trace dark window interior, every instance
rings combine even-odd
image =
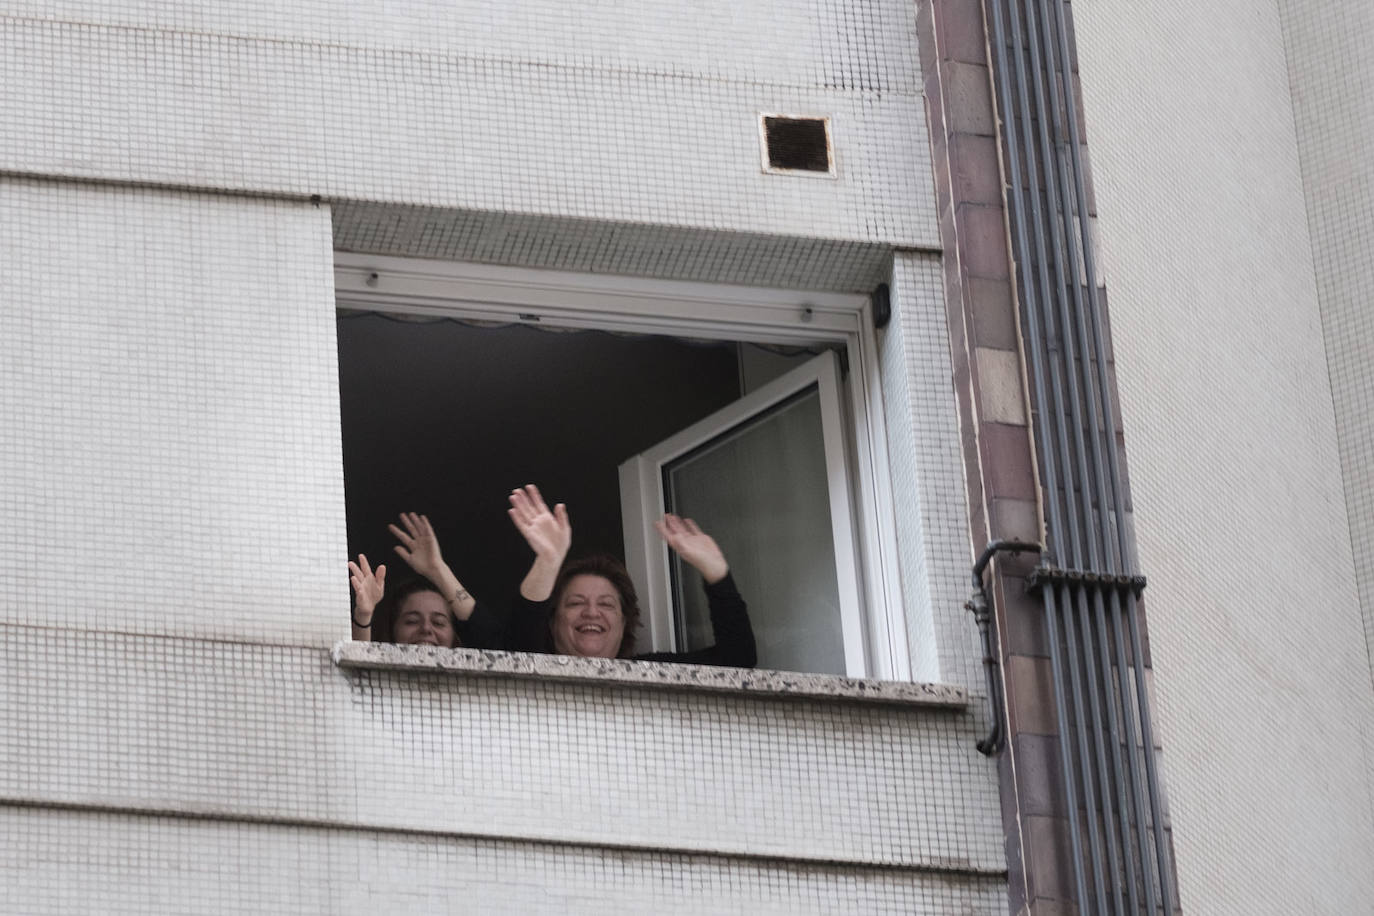
[[[426,513],[437,528],[446,561],[473,594],[500,601],[513,593],[529,564],[530,552],[506,516],[508,493],[517,485],[536,482],[549,500],[567,502],[574,526],[573,553],[608,552],[624,558],[617,469],[620,462],[740,397],[740,368],[735,343],[691,342],[662,337],[624,336],[598,331],[551,332],[526,326],[476,327],[453,320],[401,319],[370,313],[340,312],[338,323],[340,388],[349,549],[352,557],[364,552],[373,563],[386,562],[393,583],[411,572],[392,551],[394,540],[385,528],[402,510]]]

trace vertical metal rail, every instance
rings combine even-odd
[[[1078,908],[1082,913],[1174,913],[1172,865],[1164,832],[1162,796],[1154,753],[1137,599],[1145,581],[1135,568],[1115,428],[1115,418],[1080,145],[1065,0],[984,0],[1008,181],[1008,216],[1034,416],[1032,429],[1043,489],[1047,536],[1041,563],[1030,580],[1043,596]]]

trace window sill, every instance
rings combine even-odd
[[[491,676],[538,679],[585,684],[597,683],[623,686],[745,695],[938,708],[960,710],[968,706],[968,692],[954,685],[866,680],[827,675],[614,659],[592,659],[553,655],[473,649],[455,649],[340,640],[330,653],[335,664],[344,669],[392,670],[472,676]]]

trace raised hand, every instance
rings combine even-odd
[[[463,586],[442,556],[437,536],[426,515],[403,511],[400,515],[401,526],[389,523],[388,530],[400,541],[393,549],[413,570],[433,583],[448,602],[458,620],[467,621],[475,606],[475,600]]]
[[[403,528],[391,523],[387,527],[399,542],[393,549],[413,570],[431,581],[436,581],[448,568],[442,557],[438,539],[426,515],[404,512],[399,515]]]
[[[510,518],[536,555],[541,558],[555,558],[560,565],[571,545],[572,532],[568,513],[565,504],[558,503],[550,512],[537,486],[530,484],[512,491],[510,498],[511,507],[508,511]]]
[[[551,595],[558,573],[571,545],[572,531],[568,512],[565,504],[559,503],[550,511],[536,485],[530,484],[512,491],[509,498],[511,505],[508,513],[513,523],[535,553],[535,558],[520,587],[520,595],[531,601],[545,601]]]
[[[707,583],[715,583],[724,578],[729,571],[729,567],[722,551],[713,538],[703,532],[692,519],[682,518],[670,513],[654,523],[656,530],[671,549],[701,574]]]
[[[355,596],[354,619],[365,627],[370,623],[374,611],[383,596],[386,571],[385,565],[379,565],[374,572],[364,554],[359,554],[357,562],[349,561],[350,580]]]

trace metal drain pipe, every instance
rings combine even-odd
[[[1047,538],[1041,564],[1032,578],[1044,601],[1077,900],[1080,912],[1141,912],[1140,890],[1146,912],[1173,914],[1172,865],[1164,832],[1161,795],[1154,753],[1137,600],[1145,581],[1135,570],[1115,433],[1115,419],[1080,146],[1064,0],[985,0],[1008,180],[1008,216],[1035,420],[1031,423],[1043,485]]]
[[[1083,315],[1087,250],[1081,247],[1088,225],[1080,222],[1076,234],[1069,207],[1071,191],[1065,152],[1065,125],[1075,121],[1071,76],[1061,105],[1060,91],[1066,84],[1052,79],[1065,65],[1054,53],[1056,43],[1051,39],[1050,2],[1026,6],[1027,27],[1047,193],[1055,230],[1064,232],[1065,262],[1053,265],[1061,281],[1058,312],[1058,333],[1069,412],[1063,421],[1073,429],[1072,471],[1064,476],[1074,481],[1084,528],[1081,552],[1075,552],[1073,568],[1114,572],[1111,562],[1105,563],[1107,501],[1099,497],[1096,515],[1089,492],[1090,482],[1101,482],[1104,476],[1097,436],[1096,412],[1090,398],[1093,386]],[[1119,728],[1113,728],[1115,703],[1100,689],[1111,683],[1109,674],[1100,671],[1105,654],[1095,651],[1089,605],[1101,612],[1103,595],[1096,589],[1073,588],[1076,616],[1067,623],[1074,676],[1081,660],[1087,685],[1088,709],[1077,708],[1082,780],[1084,784],[1090,834],[1097,825],[1092,801],[1100,799],[1106,860],[1104,874],[1100,847],[1093,841],[1093,884],[1100,910],[1106,912],[1104,885],[1110,890],[1115,913],[1122,910],[1121,854],[1130,850],[1129,831],[1124,842],[1114,822],[1126,820],[1108,800],[1123,789],[1117,742]],[[1076,631],[1082,639],[1081,650],[1073,645],[1072,634]],[[1107,707],[1107,735],[1103,735],[1103,706]],[[1086,747],[1090,738],[1095,756],[1091,761]],[[1110,743],[1112,768],[1107,768]],[[1075,501],[1071,490],[1065,499]]]
[[[1007,66],[1008,41],[1001,0],[988,0],[996,91],[1006,140],[1007,171],[1011,187],[1007,202],[1019,280],[1016,284],[1026,327],[1039,328],[1042,304],[1051,300],[1047,279],[1043,271],[1037,271],[1032,283],[1031,264],[1045,264],[1045,238],[1041,228],[1037,171],[1030,134],[1029,106],[1024,77],[1026,69],[1018,27],[1014,29],[1014,66]],[[1088,898],[1083,868],[1083,844],[1077,816],[1078,803],[1071,758],[1063,749],[1062,738],[1070,733],[1054,594],[1045,594],[1045,609],[1057,726],[1061,739],[1060,768],[1068,812],[1068,828],[1077,901],[1084,904]],[[1063,531],[1057,461],[1049,460],[1047,436],[1042,424],[1036,427],[1033,435],[1042,477],[1047,530],[1055,533]],[[1049,409],[1047,339],[1042,333],[1024,334],[1033,400],[1043,411]],[[1052,539],[1042,554],[1042,563],[1055,564],[1058,559]],[[1023,188],[1021,160],[1024,149],[1030,194]],[[1028,196],[1033,228],[1027,224],[1025,202]],[[1014,129],[1019,118],[1022,135],[1018,142]],[[1034,261],[1029,249],[1035,245]]]
[[[1025,552],[1043,553],[1043,549],[1040,544],[1006,539],[991,541],[981,552],[972,569],[973,594],[964,606],[973,614],[980,633],[986,684],[989,699],[991,723],[988,735],[976,744],[976,749],[985,756],[993,756],[1002,749],[1004,741],[1003,719],[1005,715],[1004,692],[992,620],[991,605],[983,578],[988,565],[996,554],[1002,552],[1018,553]]]

